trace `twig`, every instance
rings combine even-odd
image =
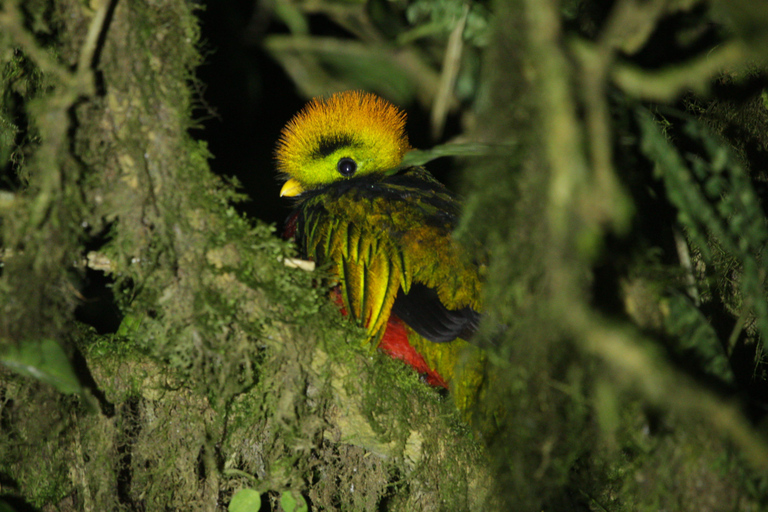
[[[96,53],[98,42],[106,27],[107,18],[110,11],[116,4],[118,0],[102,0],[101,4],[90,24],[87,34],[79,55],[77,70],[78,74],[91,74],[90,70],[94,64],[94,57]]]
[[[616,229],[626,224],[629,214],[616,175],[613,165],[613,146],[611,120],[606,95],[608,77],[619,50],[635,51],[645,43],[658,19],[667,8],[667,0],[656,0],[641,3],[634,0],[622,0],[616,4],[596,45],[590,46],[585,43],[574,44],[573,48],[581,66],[581,93],[585,106],[587,138],[594,179],[595,194],[592,194],[584,213],[599,223],[612,223]],[[600,198],[596,204],[594,198]]]
[[[86,38],[80,52],[77,69],[72,73],[63,65],[52,58],[50,53],[36,41],[34,34],[25,28],[18,0],[9,4],[0,15],[0,29],[8,33],[11,37],[36,64],[44,74],[48,74],[57,78],[61,84],[38,105],[39,117],[45,116],[48,120],[40,126],[44,144],[37,153],[37,166],[43,169],[38,182],[39,190],[29,207],[29,223],[33,226],[40,225],[48,216],[51,204],[62,185],[62,175],[58,163],[61,148],[66,147],[65,141],[69,134],[69,126],[68,111],[82,98],[95,94],[94,75],[91,66],[99,37],[104,30],[108,12],[117,0],[104,0],[90,24]]]
[[[19,6],[20,1],[16,0],[8,5],[4,11],[0,13],[0,25],[36,64],[45,73],[56,76],[64,85],[67,90],[57,92],[57,96],[65,95],[71,105],[81,95],[90,95],[94,92],[91,66],[99,38],[105,28],[106,16],[116,0],[103,0],[99,8],[91,22],[84,42],[79,53],[77,69],[74,73],[69,71],[65,66],[51,58],[51,54],[38,44],[33,34],[24,27],[24,22]]]
[[[8,4],[0,14],[0,28],[13,39],[18,46],[22,48],[27,55],[36,63],[43,73],[54,75],[67,83],[70,79],[71,74],[67,68],[55,61],[47,51],[38,45],[32,33],[27,30],[24,26],[24,22],[19,7],[20,0],[8,2]]]
[[[649,71],[627,64],[618,63],[612,70],[611,75],[613,82],[627,93],[636,97],[653,101],[672,101],[685,91],[695,91],[702,92],[708,87],[710,79],[723,71],[744,66],[748,63],[749,53],[744,45],[738,41],[732,41],[724,44],[705,55],[701,56],[686,63],[678,64],[669,68],[658,71]]]
[[[461,15],[451,33],[447,42],[439,85],[434,100],[432,111],[432,139],[437,139],[442,133],[445,125],[445,121],[450,107],[455,101],[453,92],[458,74],[460,69],[461,57],[463,49],[463,35],[470,7],[469,4],[465,4]]]
[[[685,278],[688,294],[694,302],[697,307],[700,305],[700,298],[696,284],[696,280],[693,272],[693,268],[691,260],[690,253],[687,242],[678,227],[673,227],[673,234],[680,263],[685,272]]]
[[[728,340],[726,348],[726,353],[729,358],[733,355],[733,351],[743,330],[746,323],[747,316],[750,314],[750,309],[746,307],[742,307],[742,311],[737,320],[733,328]]]
[[[379,59],[390,62],[404,72],[410,79],[420,103],[426,106],[430,105],[439,85],[439,76],[417,53],[411,50],[398,48],[384,44],[366,44],[351,40],[343,40],[331,37],[299,36],[292,36],[274,35],[264,40],[264,46],[288,68],[287,58],[299,55],[308,55],[313,56],[326,54],[338,58],[342,57],[369,61]],[[296,68],[286,69],[297,76],[295,80],[299,85],[306,81],[306,75],[303,69]]]
[[[303,270],[307,272],[313,272],[316,266],[314,262],[309,260],[305,260],[297,258],[286,258],[282,261],[284,265],[289,268],[294,268]]]

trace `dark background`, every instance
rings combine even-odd
[[[264,36],[275,33],[288,33],[287,27],[273,17],[269,10],[255,0],[213,0],[205,3],[200,13],[204,61],[197,71],[202,99],[197,114],[201,127],[192,131],[196,138],[206,140],[214,157],[210,164],[213,171],[222,176],[237,177],[250,200],[239,205],[240,210],[250,216],[281,226],[290,209],[290,201],[279,198],[280,182],[276,174],[273,153],[282,127],[306,102],[280,65],[265,52],[261,45]],[[429,113],[415,105],[398,105],[408,112],[407,130],[412,147],[427,148],[448,139],[461,131],[457,117],[448,117],[443,137],[437,141],[429,140]],[[311,31],[315,35],[345,36],[345,32],[321,15],[310,16]],[[452,186],[451,161],[442,159],[429,164],[430,171],[447,184]]]
[[[262,50],[259,43],[265,34],[271,31],[286,31],[285,27],[272,19],[266,11],[259,10],[254,1],[232,0],[214,0],[207,3],[201,13],[205,60],[196,73],[202,85],[203,102],[198,112],[203,129],[193,131],[194,136],[208,141],[210,150],[214,157],[210,164],[213,171],[222,176],[234,176],[241,182],[244,192],[252,199],[240,206],[248,215],[270,222],[281,223],[288,211],[288,202],[279,198],[280,185],[275,173],[273,151],[282,126],[305,102],[297,93],[293,84],[281,67]]]

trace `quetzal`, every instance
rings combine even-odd
[[[482,379],[483,351],[467,342],[478,327],[482,305],[483,263],[451,236],[461,210],[458,199],[422,167],[400,168],[405,153],[411,149],[405,131],[405,113],[379,97],[365,92],[350,91],[312,100],[284,126],[276,151],[277,167],[285,181],[280,195],[297,198],[291,228],[301,256],[322,265],[329,265],[337,278],[344,311],[367,330],[373,343],[386,352],[412,365],[433,385],[448,387],[460,409],[467,409]]]

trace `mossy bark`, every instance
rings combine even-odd
[[[292,249],[267,226],[243,218],[230,203],[239,197],[230,186],[208,171],[206,145],[191,138],[194,68],[199,62],[199,32],[193,5],[185,1],[97,2],[43,1],[21,5],[9,2],[2,14],[7,118],[26,136],[9,145],[16,156],[6,169],[22,177],[3,212],[2,341],[11,353],[41,352],[42,340],[54,340],[67,354],[83,390],[67,397],[47,384],[2,369],[1,496],[48,510],[224,510],[236,489],[249,486],[263,493],[265,505],[276,505],[284,490],[305,495],[314,507],[369,509],[386,500],[403,508],[439,509],[445,502],[473,508],[491,498],[482,449],[467,433],[449,402],[425,387],[405,369],[362,346],[360,333],[341,321],[312,274],[282,265]],[[117,334],[100,335],[74,321],[73,313],[86,267],[108,275],[123,320]],[[42,360],[39,371],[56,372]]]
[[[744,249],[724,218],[740,222],[748,242],[760,241],[760,193],[766,117],[764,74],[754,69],[765,48],[748,2],[713,2],[731,28],[710,61],[696,56],[660,72],[630,61],[664,18],[708,25],[710,12],[695,1],[617,2],[522,0],[494,2],[490,40],[467,51],[483,55],[483,71],[463,113],[472,137],[502,148],[501,154],[465,163],[466,213],[455,236],[481,238],[491,259],[481,342],[488,353],[488,379],[467,426],[452,404],[400,365],[363,346],[364,335],[342,319],[321,288],[322,275],[286,267],[293,250],[268,225],[242,217],[232,205],[240,198],[233,186],[209,172],[207,146],[191,137],[200,38],[194,5],[183,0],[6,2],[0,12],[0,131],[2,270],[0,284],[0,499],[20,509],[61,510],[224,510],[235,492],[246,487],[260,491],[264,509],[279,509],[283,497],[304,495],[313,510],[601,510],[756,510],[766,505],[767,442],[734,392],[760,405],[765,365],[753,359],[763,343],[757,298],[765,296],[764,264],[751,244]],[[369,24],[374,8],[320,2],[310,6],[364,41],[326,40],[319,57],[305,33],[264,42],[277,54],[287,51],[297,80],[305,66],[324,71],[322,83],[370,83],[370,73],[356,82],[344,73],[366,72],[357,60],[340,76],[325,76],[349,61],[349,55],[323,67],[322,52],[341,48],[389,54],[388,31],[401,30],[399,17]],[[440,73],[427,64],[444,42],[436,38],[420,47],[412,40],[386,60],[404,73],[398,89],[428,105],[439,93]],[[75,320],[81,285],[97,272],[108,276],[122,322],[116,333],[103,335]],[[696,96],[731,57],[763,87],[742,104]],[[671,157],[692,151],[712,176],[725,176],[685,204],[697,181],[673,181],[702,168]],[[486,11],[447,1],[447,27],[455,27],[454,14],[476,29]],[[726,138],[721,140],[695,130],[683,114],[657,130],[671,106],[697,116]],[[296,31],[310,30],[294,4],[280,3]],[[690,248],[688,267],[661,252],[674,250],[673,239]],[[420,13],[441,12],[426,0],[409,3]],[[702,217],[725,225],[718,240]],[[735,70],[719,80],[722,87],[741,81]],[[456,102],[442,96],[439,118]]]

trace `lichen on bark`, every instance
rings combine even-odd
[[[2,369],[2,451],[0,494],[21,499],[35,507],[65,510],[223,510],[237,488],[253,487],[274,503],[286,489],[305,494],[316,507],[365,507],[387,499],[414,506],[469,500],[461,482],[483,489],[483,459],[481,448],[459,428],[452,407],[399,365],[363,348],[360,332],[341,321],[338,311],[326,301],[318,277],[283,265],[293,248],[275,236],[273,227],[243,217],[232,205],[241,197],[234,186],[209,172],[206,145],[191,138],[194,68],[200,62],[198,24],[192,3],[183,1],[104,2],[49,1],[7,4],[2,12],[5,89],[18,105],[5,104],[4,117],[26,135],[6,145],[6,174],[21,176],[10,196],[13,207],[3,210],[2,343],[35,348],[41,339],[51,339],[64,348],[84,390],[68,397],[44,384]],[[95,270],[106,273],[123,321],[116,333],[101,334],[76,322],[72,313],[79,300],[77,286]],[[368,378],[383,381],[387,394],[372,393]],[[437,481],[448,472],[456,483],[446,487]],[[453,470],[447,460],[466,462]]]
[[[191,136],[199,87],[193,71],[200,63],[200,33],[194,1],[5,0],[0,11],[0,210],[2,243],[0,289],[0,449],[0,500],[44,510],[224,510],[233,494],[244,487],[260,491],[264,508],[279,509],[280,496],[303,495],[313,509],[472,510],[510,509],[715,510],[734,505],[747,510],[765,507],[766,441],[737,392],[764,406],[754,389],[764,385],[758,308],[753,306],[766,284],[745,276],[765,273],[761,257],[725,220],[742,220],[744,239],[759,243],[764,200],[765,92],[757,57],[763,57],[760,8],[746,2],[711,2],[726,28],[700,43],[679,63],[642,53],[645,43],[668,29],[683,39],[708,34],[714,14],[700,1],[634,2],[520,0],[491,3],[423,0],[361,4],[279,2],[276,12],[296,34],[273,36],[264,42],[308,92],[321,84],[375,86],[368,56],[398,72],[392,92],[431,106],[436,127],[457,107],[469,135],[502,150],[464,163],[465,213],[456,235],[481,237],[492,256],[480,340],[489,356],[488,381],[467,425],[450,402],[402,366],[363,345],[365,337],[326,300],[322,269],[309,273],[283,264],[294,252],[272,227],[237,212],[242,190],[209,171],[207,146]],[[122,322],[115,332],[99,332],[75,319],[82,283],[97,276],[108,281]],[[483,69],[481,76],[443,74],[442,53],[460,21],[469,27],[462,70]],[[700,92],[712,85],[741,88],[745,68],[748,102],[710,100]],[[350,32],[313,41],[309,20],[320,16]],[[700,218],[717,219],[730,247]],[[688,179],[699,171],[725,180]],[[702,131],[709,124],[723,139]],[[254,172],[272,172],[270,161]]]

